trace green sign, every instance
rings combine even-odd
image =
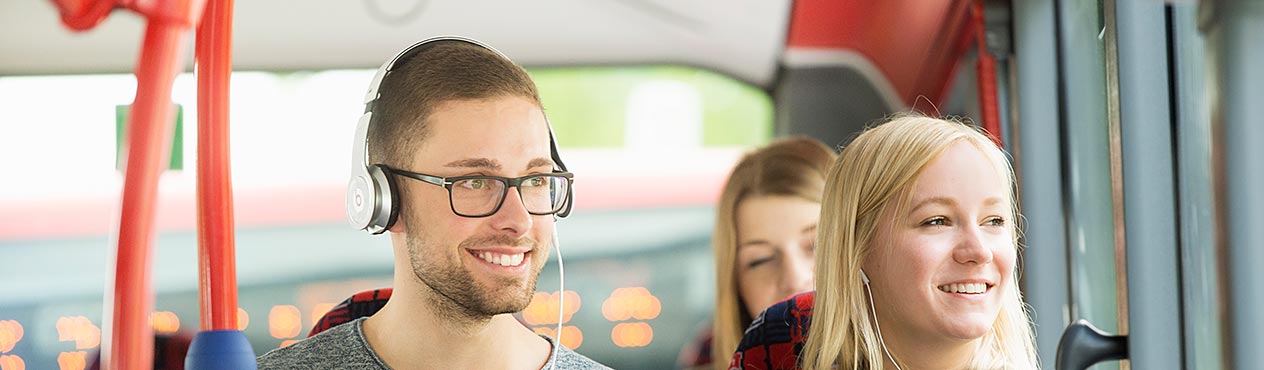
[[[171,150],[167,170],[183,170],[183,126],[182,124],[183,110],[181,105],[175,104],[174,126],[174,131]],[[126,127],[130,110],[130,105],[117,105],[116,110],[116,170],[122,171],[121,160],[124,155]]]

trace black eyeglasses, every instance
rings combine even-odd
[[[573,180],[573,174],[568,172],[559,172],[529,175],[516,178],[478,175],[470,176],[441,177],[390,168],[387,169],[390,173],[442,187],[448,190],[451,210],[462,217],[477,218],[490,216],[499,211],[510,187],[517,187],[525,209],[532,215],[545,215],[556,214],[566,207],[570,197],[570,187]]]

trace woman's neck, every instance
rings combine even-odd
[[[881,322],[883,342],[890,355],[899,361],[899,370],[951,369],[966,369],[978,349],[981,339],[965,340],[935,338],[923,335],[916,335],[899,327],[895,322]],[[885,369],[897,369],[884,352],[883,360]]]

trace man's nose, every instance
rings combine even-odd
[[[529,212],[527,211],[517,187],[511,187],[507,192],[500,209],[494,214],[490,216],[493,228],[506,232],[510,237],[519,238],[525,236],[532,226],[533,220]]]

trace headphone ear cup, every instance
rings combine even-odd
[[[381,165],[372,165],[366,169],[372,181],[375,202],[372,206],[372,215],[367,227],[367,230],[374,234],[381,234],[391,227],[397,218],[397,212],[398,196],[393,179],[388,174],[389,169]]]
[[[355,228],[363,230],[369,228],[374,215],[375,205],[377,202],[377,193],[375,189],[377,186],[373,184],[373,178],[365,171],[357,171],[352,177],[348,184],[345,202],[345,206],[348,217],[351,223]]]
[[[387,213],[387,220],[384,229],[390,229],[397,221],[399,211],[401,207],[399,199],[400,193],[397,186],[395,177],[385,173],[383,175],[384,182],[383,183],[383,196],[390,199],[390,206],[385,210]]]
[[[564,218],[568,216],[571,211],[573,204],[574,199],[573,196],[573,188],[568,187],[567,192],[567,199],[561,210],[559,212],[554,214],[555,218]]]

